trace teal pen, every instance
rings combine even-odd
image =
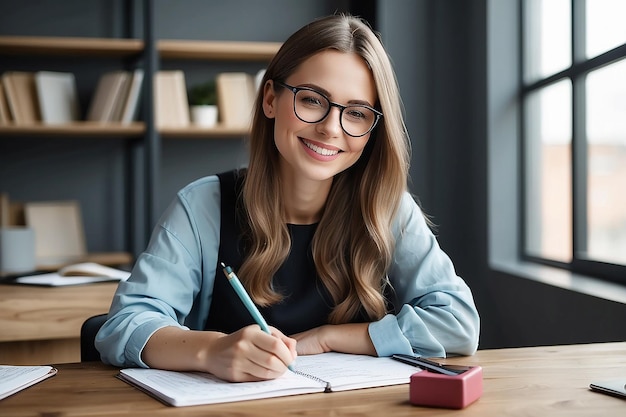
[[[256,323],[260,326],[262,330],[268,334],[271,334],[269,327],[243,286],[235,273],[230,266],[226,266],[222,261],[221,266],[223,267],[223,271],[229,282],[245,306],[252,316]],[[293,367],[291,364],[287,367],[292,371],[294,371]]]

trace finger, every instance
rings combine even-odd
[[[280,369],[280,370],[269,368],[261,364],[257,363],[257,360],[251,359],[245,371],[245,380],[250,381],[259,381],[275,379],[279,377],[285,373],[285,368],[283,363],[276,358],[274,358],[275,361]],[[264,363],[264,360],[259,361]]]
[[[244,369],[246,373],[255,378],[262,380],[278,378],[286,372],[287,366],[278,356],[262,349],[255,349],[247,356],[247,362]]]
[[[279,330],[275,328],[271,327],[272,335],[278,338],[286,345],[287,349],[291,352],[292,358],[292,362],[296,360],[297,354],[296,345],[297,347],[297,340],[292,337],[287,336]]]
[[[283,362],[273,354],[259,347],[259,341],[268,338],[271,340],[277,340],[276,338],[260,330],[258,326],[250,326],[250,328],[245,328],[227,337],[231,338],[235,336],[234,341],[227,350],[226,360],[224,372],[225,379],[238,382],[249,381],[257,381],[277,378],[285,372],[285,366]]]
[[[286,337],[281,340],[285,343],[285,344],[289,350],[292,356],[292,362],[296,360],[297,356],[297,340],[289,337]]]
[[[261,358],[261,360],[265,360],[269,359],[269,362],[265,363],[260,363],[261,366],[271,366],[273,370],[277,364],[272,361],[272,357],[276,358],[279,362],[279,369],[284,372],[286,367],[292,364],[295,358],[294,352],[295,350],[295,343],[281,333],[282,337],[272,335],[268,335],[264,333],[262,338],[260,335],[254,342],[258,348],[269,354],[270,356],[266,358]]]

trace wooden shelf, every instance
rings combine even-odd
[[[249,130],[244,128],[237,128],[221,126],[218,126],[207,128],[191,125],[187,127],[177,128],[160,128],[159,131],[163,137],[175,137],[196,138],[200,139],[207,138],[242,137],[249,135]]]
[[[69,259],[50,259],[44,260],[38,259],[36,269],[39,271],[55,271],[65,266],[77,263],[88,262],[92,262],[108,266],[116,267],[123,266],[131,266],[135,260],[130,253],[124,252],[92,252],[82,256]]]
[[[157,44],[157,49],[162,59],[195,59],[220,60],[270,61],[282,45],[278,42],[248,42],[226,41],[203,41],[181,40],[160,40]]]
[[[82,55],[112,57],[110,56],[120,57],[131,56],[139,54],[143,52],[144,45],[143,41],[136,39],[89,38],[53,37],[33,37],[11,36],[0,36],[0,54],[29,55]]]
[[[134,137],[143,135],[146,131],[144,122],[134,122],[129,124],[111,123],[85,122],[76,122],[72,123],[55,125],[46,125],[42,124],[30,125],[0,125],[0,137],[5,136],[66,136],[77,137],[81,136],[100,137]]]
[[[119,57],[136,55],[142,53],[144,48],[144,42],[138,39],[92,38],[51,37],[0,36],[0,54],[29,55],[67,55],[114,56]],[[156,48],[163,59],[192,59],[225,60],[267,61],[273,57],[281,46],[280,42],[209,41],[208,41],[180,40],[159,40]]]

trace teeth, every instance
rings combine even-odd
[[[340,152],[337,150],[331,150],[320,147],[306,141],[302,142],[309,148],[315,152],[321,155],[326,156],[330,156],[335,155]]]

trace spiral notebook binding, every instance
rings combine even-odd
[[[294,370],[293,372],[299,375],[316,381],[322,384],[325,384],[325,388],[324,392],[327,393],[332,391],[332,388],[330,382],[324,380],[314,375],[309,374],[298,370]]]

